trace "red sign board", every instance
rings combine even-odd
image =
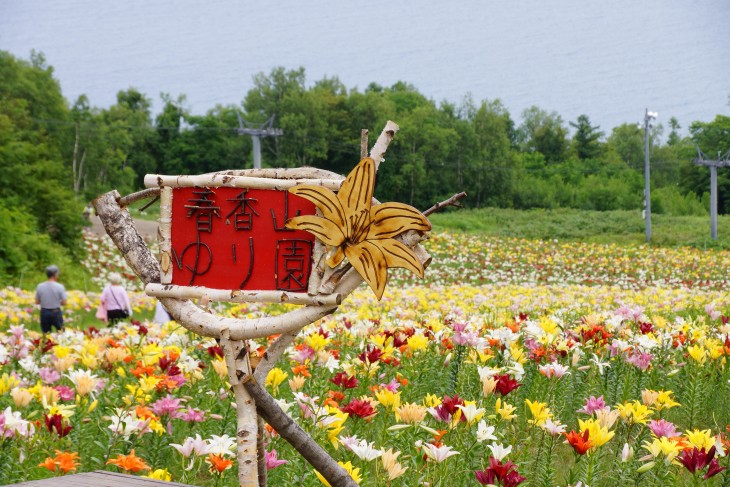
[[[309,232],[288,230],[284,226],[288,219],[298,215],[315,215],[315,207],[311,202],[283,190],[218,187],[210,188],[182,187],[173,189],[171,237],[172,257],[172,284],[184,286],[201,286],[212,289],[275,290],[295,292],[306,292],[311,268],[311,259],[314,237]]]

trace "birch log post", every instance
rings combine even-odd
[[[370,152],[370,156],[375,163],[375,170],[377,171],[381,162],[384,160],[384,155],[390,143],[399,129],[398,125],[392,121],[388,121]]]
[[[229,377],[229,381],[235,397],[237,414],[237,425],[236,438],[237,442],[238,478],[240,487],[259,487],[258,477],[257,437],[258,433],[258,426],[256,408],[254,401],[242,384],[242,378],[251,374],[250,358],[247,343],[241,340],[231,341],[229,330],[223,330],[220,342],[223,350]]]

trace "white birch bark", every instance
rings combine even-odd
[[[229,379],[235,398],[237,413],[237,429],[236,433],[238,468],[238,478],[240,487],[259,487],[259,482],[257,448],[258,426],[256,406],[248,391],[244,388],[242,380],[251,375],[251,370],[248,347],[244,341],[238,340],[231,340],[227,330],[223,330],[220,342],[223,350],[228,372]]]
[[[317,295],[310,295],[306,293],[302,293],[283,291],[254,291],[213,289],[199,286],[178,286],[180,285],[150,283],[145,288],[145,293],[151,296],[184,299],[200,299],[205,295],[212,301],[220,302],[222,301],[229,302],[286,303],[300,305],[321,305],[332,306],[341,304],[341,296],[337,294]],[[161,264],[163,271],[162,279],[165,280],[164,270],[166,261],[165,256],[161,249]]]

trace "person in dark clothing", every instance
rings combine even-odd
[[[63,330],[64,325],[61,307],[65,305],[67,300],[67,294],[64,286],[58,282],[59,274],[59,267],[52,265],[45,269],[47,280],[37,286],[36,291],[35,300],[36,304],[40,305],[40,321],[41,331],[45,334],[50,333],[54,327],[59,331]]]

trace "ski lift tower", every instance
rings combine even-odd
[[[237,111],[237,116],[239,124],[237,131],[239,135],[249,135],[252,137],[253,145],[253,169],[261,169],[261,139],[265,137],[274,137],[283,136],[283,130],[273,127],[275,115],[272,115],[267,121],[262,124],[257,126],[253,126],[244,120]]]
[[[723,156],[715,160],[708,160],[703,152],[697,146],[698,157],[693,160],[694,164],[706,166],[710,167],[710,211],[711,237],[713,240],[717,240],[717,205],[718,201],[717,190],[717,167],[730,167],[730,150],[726,152]]]

